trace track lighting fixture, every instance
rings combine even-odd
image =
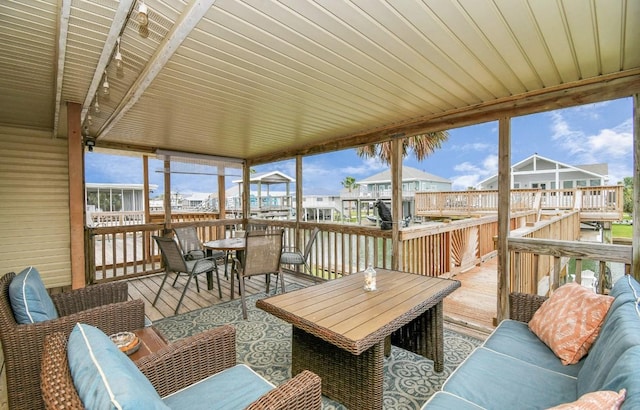
[[[136,19],[140,25],[145,26],[149,25],[148,24],[148,9],[146,5],[143,0],[139,2],[138,10],[138,14]]]
[[[148,9],[144,2],[144,0],[140,0],[138,7],[138,13],[135,20],[139,23],[139,35],[144,38],[147,38],[149,34],[148,23],[149,22],[148,15]]]
[[[94,125],[93,124],[92,116],[89,113],[86,118],[87,124],[90,126]]]
[[[100,113],[100,108],[99,101],[97,93],[96,96],[94,106],[94,111],[96,114]]]
[[[108,95],[110,90],[109,91],[110,87],[108,80],[108,77],[106,72],[105,70],[104,77],[104,81],[102,86],[103,88],[103,93],[104,95]]]
[[[122,55],[120,51],[120,43],[121,39],[122,38],[118,37],[117,42],[116,52],[114,58],[114,59],[116,63],[116,74],[119,78],[123,76],[123,62]]]

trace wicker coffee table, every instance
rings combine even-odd
[[[377,291],[369,292],[363,290],[363,273],[354,274],[321,284],[256,301],[256,306],[292,324],[292,377],[307,368],[322,377],[322,390],[324,395],[340,402],[350,409],[382,409],[383,385],[383,364],[386,340],[433,360],[435,371],[442,371],[444,362],[442,300],[461,285],[458,281],[428,277],[396,271],[377,269]]]

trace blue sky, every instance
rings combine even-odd
[[[632,123],[633,105],[630,97],[601,103],[585,105],[567,109],[513,118],[511,125],[512,140],[511,153],[512,163],[516,163],[536,153],[544,157],[571,165],[608,163],[610,184],[615,184],[625,177],[632,176],[633,159],[632,154],[633,136]],[[472,126],[449,130],[449,139],[440,149],[419,163],[410,153],[403,164],[453,181],[453,190],[463,190],[497,173],[498,157],[498,122],[490,122]],[[361,180],[389,168],[377,161],[358,157],[353,149],[307,157],[303,159],[304,194],[337,194],[342,188],[341,182],[348,176]],[[86,154],[86,181],[90,183],[131,183],[142,184],[142,160],[134,157],[108,155],[95,152]],[[215,192],[216,183],[215,176],[176,175],[172,177],[172,190],[185,194],[193,192]],[[255,167],[257,172],[277,170],[295,178],[295,160]],[[159,160],[150,160],[149,183],[158,185],[157,194],[163,191],[163,175],[155,170],[162,168]],[[231,186],[235,178],[227,178],[227,186]],[[212,189],[202,189],[208,185]]]

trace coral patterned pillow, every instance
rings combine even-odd
[[[610,296],[595,294],[590,290],[576,283],[568,283],[557,289],[542,305],[536,312],[529,323],[529,328],[560,358],[563,365],[576,364],[588,351],[598,335],[601,325],[614,299]]]
[[[626,394],[626,390],[622,389],[617,393],[613,391],[598,391],[585,394],[577,400],[573,402],[559,405],[547,410],[618,410],[624,401]]]

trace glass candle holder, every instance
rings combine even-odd
[[[376,272],[372,265],[369,265],[365,271],[364,272],[364,290],[367,291],[374,291],[377,289],[376,284]]]

